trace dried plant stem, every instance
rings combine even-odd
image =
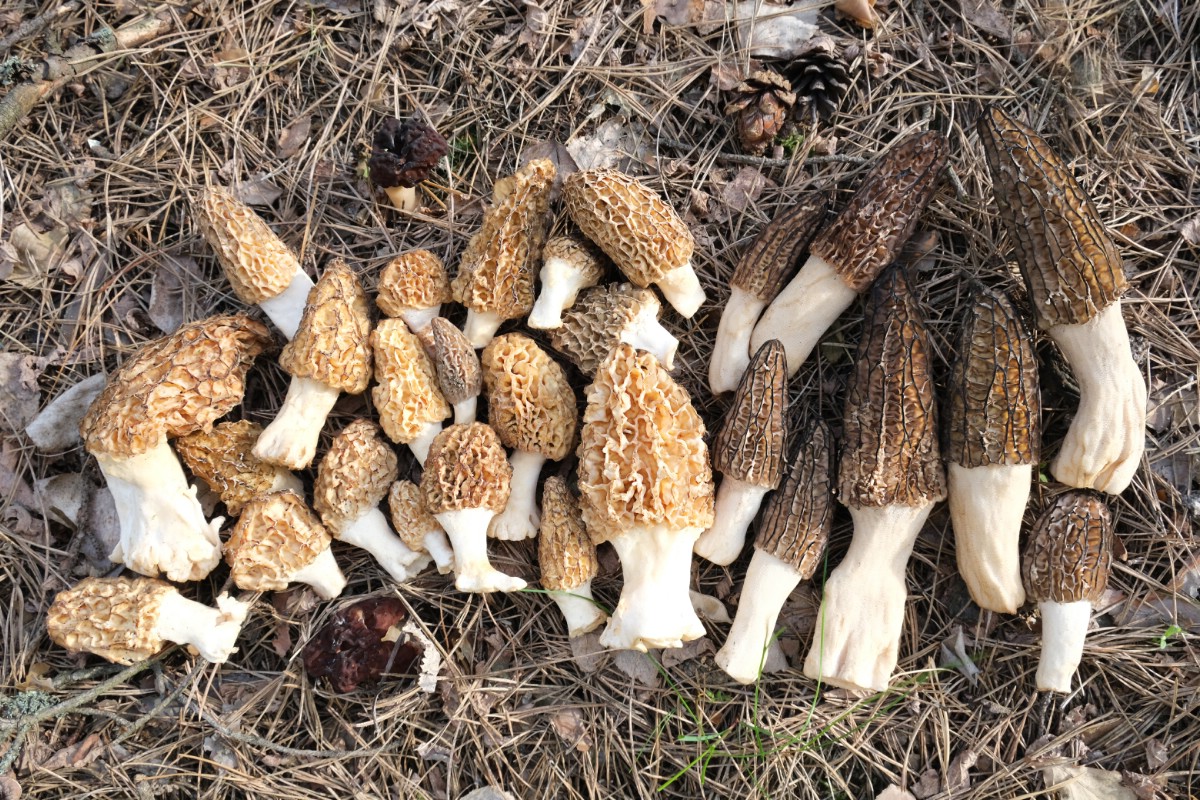
[[[44,30],[53,20],[62,15],[75,10],[79,4],[74,0],[70,0],[21,23],[12,33],[0,40],[0,53],[4,53],[15,44]]]

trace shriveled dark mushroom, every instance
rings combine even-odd
[[[415,115],[402,122],[396,117],[386,117],[375,133],[368,167],[371,181],[385,190],[395,209],[409,211],[419,208],[415,187],[426,179],[439,160],[449,152],[449,144],[427,120]]]
[[[306,672],[314,679],[327,678],[336,692],[350,692],[362,686],[376,683],[386,674],[409,674],[423,654],[422,642],[404,641],[401,627],[409,615],[401,601],[393,597],[377,597],[359,601],[337,611],[325,625],[306,644],[301,654]]]

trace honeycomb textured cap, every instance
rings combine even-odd
[[[832,436],[826,424],[818,420],[810,426],[800,441],[791,461],[791,468],[780,489],[771,495],[754,546],[793,566],[802,579],[811,578],[820,562],[831,530],[833,517]]]
[[[725,476],[765,488],[775,488],[781,480],[786,436],[787,383],[788,373],[784,346],[777,340],[772,339],[763,344],[755,354],[740,381],[733,400],[713,444],[713,468]]]
[[[1040,453],[1040,400],[1037,364],[1029,333],[1006,296],[989,289],[980,289],[967,313],[957,352],[958,356],[950,372],[943,439],[946,459],[970,468],[988,465],[1036,464]]]
[[[371,325],[367,297],[358,278],[342,259],[335,259],[330,263],[309,293],[306,306],[294,338],[284,347],[279,363],[293,377],[308,378],[350,394],[359,394],[366,390],[371,374],[371,352],[369,340]]]
[[[911,236],[920,216],[933,197],[947,162],[948,148],[945,137],[933,130],[909,135],[894,146],[878,161],[848,204],[813,241],[809,251],[831,265],[849,287],[858,292],[864,291],[896,256],[903,245]]]
[[[211,431],[198,431],[177,439],[174,444],[178,455],[193,475],[202,479],[213,491],[218,493],[231,515],[237,516],[246,503],[255,497],[270,491],[281,468],[258,459],[251,451],[263,429],[256,423],[243,420],[216,424]]]
[[[1059,324],[1079,324],[1089,320],[1121,296],[1128,286],[1119,255],[1092,201],[1083,191],[1068,168],[1035,131],[994,106],[984,110],[978,125],[987,163],[992,176],[997,206],[1016,251],[1018,264],[1027,285],[1039,325],[1044,328]]]
[[[730,282],[731,286],[740,288],[759,300],[771,302],[800,265],[800,259],[825,220],[829,201],[828,192],[820,191],[786,209],[766,225],[743,254],[736,267]]]
[[[89,453],[128,457],[144,454],[161,443],[164,437],[175,438],[200,430],[210,430],[214,422],[242,402],[245,376],[255,358],[274,344],[274,338],[263,324],[240,314],[213,317],[181,326],[175,333],[145,345],[113,375],[81,420],[80,432]]]
[[[396,319],[387,319],[381,321],[370,337],[374,353],[376,385],[371,393],[382,427],[392,441],[405,444],[414,441],[428,424],[439,422],[450,416],[452,410],[438,388],[434,367],[418,338],[408,330],[403,321]]]
[[[294,254],[253,210],[224,188],[211,186],[200,190],[193,199],[192,208],[197,227],[214,252],[237,296],[246,304],[257,304],[281,294],[301,267]]]
[[[556,173],[553,163],[546,159],[536,159],[525,165],[505,184],[497,184],[495,203],[485,214],[481,228],[470,241],[462,257],[458,273],[451,285],[455,300],[475,312],[496,313],[502,320],[525,316],[533,308],[535,276],[545,238],[550,193]]]
[[[585,285],[594,285],[603,277],[608,265],[608,260],[600,249],[590,241],[575,235],[551,237],[545,244],[542,255],[543,261],[554,259],[562,260],[572,267],[580,276]]]
[[[1113,547],[1112,523],[1109,508],[1098,494],[1085,491],[1072,491],[1061,495],[1034,525],[1023,563],[1023,581],[1030,598],[1037,602],[1049,601],[1063,603],[1086,601],[1096,603],[1106,588],[1111,566]]]
[[[320,462],[313,490],[313,506],[323,523],[337,537],[345,526],[353,522],[382,501],[398,474],[398,459],[391,447],[381,438],[379,426],[369,419],[356,419],[334,437],[328,450]]]
[[[547,479],[543,490],[541,527],[539,537],[539,562],[543,589],[567,591],[578,587],[595,577],[599,570],[596,549],[584,526],[578,502],[561,477],[554,476]]]
[[[47,631],[52,641],[72,652],[90,652],[115,663],[128,665],[151,657],[160,651],[166,642],[155,630],[164,596],[177,590],[161,580],[141,577],[122,577],[104,578],[88,577],[70,589],[58,593],[48,612]]]
[[[589,390],[580,445],[578,470],[582,514],[589,534],[597,545],[631,531],[636,526],[665,526],[670,530],[711,527],[713,521],[714,487],[704,435],[706,431],[685,390],[674,382],[653,356],[620,343],[601,365]]]
[[[428,250],[418,249],[397,256],[382,271],[378,287],[377,304],[383,313],[390,317],[398,317],[406,310],[432,308],[452,300],[448,275],[442,260]]]
[[[582,232],[602,249],[631,282],[643,288],[657,281],[666,273],[691,263],[695,240],[678,214],[653,191],[635,178],[613,169],[597,169],[575,172],[564,181],[564,196],[567,212]]]
[[[432,514],[468,509],[485,509],[498,513],[504,510],[510,493],[512,470],[498,435],[488,424],[476,423],[451,425],[438,434],[431,445],[420,484],[428,511]]]
[[[548,331],[552,345],[571,360],[585,375],[592,376],[618,343],[622,332],[645,307],[653,306],[656,316],[661,306],[653,291],[635,288],[629,284],[612,284],[584,290],[575,304],[563,312],[562,326]]]
[[[898,263],[884,272],[872,288],[865,309],[864,329],[847,393],[844,416],[844,437],[839,470],[839,500],[847,506],[866,507],[893,505],[917,506],[942,500],[946,495],[944,470],[939,453],[937,413],[929,359],[928,335],[919,305],[909,289],[906,272]]]
[[[431,323],[437,381],[445,400],[452,405],[480,394],[483,378],[479,356],[464,333],[445,318],[437,317]]]
[[[483,350],[482,363],[490,422],[505,446],[520,451],[539,454],[551,460],[560,460],[568,455],[574,442],[578,421],[578,412],[575,395],[562,368],[531,339],[523,334],[511,333],[496,338]]]
[[[231,569],[231,575],[238,588],[253,591],[279,591],[286,588],[296,573],[313,562],[331,544],[331,537],[300,496],[290,490],[259,496],[246,505],[225,546],[225,558]]]
[[[395,481],[391,487],[388,497],[393,527],[406,546],[415,551],[426,552],[425,535],[431,532],[441,531],[442,527],[426,506],[423,494],[419,486],[408,480]]]

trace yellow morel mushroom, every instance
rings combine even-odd
[[[263,428],[254,422],[244,421],[218,423],[211,431],[201,430],[175,440],[176,451],[186,467],[218,494],[231,515],[238,516],[246,503],[258,496],[276,491],[289,490],[303,494],[303,484],[295,474],[279,466],[266,463],[253,455],[252,450]]]
[[[385,267],[380,276],[378,287],[377,304],[382,312],[389,317],[403,319],[410,331],[425,341],[429,341],[431,321],[438,316],[442,304],[450,302],[452,298],[449,278],[442,260],[428,250],[414,250],[396,257]]]
[[[536,329],[552,329],[562,325],[562,311],[574,305],[579,292],[598,283],[605,271],[605,258],[590,242],[575,236],[561,236],[552,238],[546,242],[542,252],[543,263],[540,275],[542,288],[528,319],[529,327]]]
[[[550,331],[551,344],[569,358],[586,376],[594,376],[598,367],[619,343],[623,342],[654,355],[667,370],[672,369],[679,341],[659,323],[660,303],[652,290],[634,288],[629,284],[612,284],[585,290],[577,303],[563,314],[562,325]]]
[[[433,355],[439,387],[446,402],[453,406],[455,424],[468,424],[475,421],[478,397],[482,389],[483,377],[479,356],[469,341],[459,329],[447,320],[439,317],[434,319],[431,325],[433,344]]]
[[[453,550],[442,526],[428,510],[420,487],[408,480],[399,480],[392,485],[388,497],[392,523],[396,532],[408,547],[414,551],[428,553],[437,566],[439,573],[444,574],[453,571],[455,562]]]
[[[417,336],[409,332],[402,320],[384,319],[371,334],[371,344],[374,352],[376,385],[371,394],[382,428],[393,442],[407,445],[420,463],[424,464],[433,439],[442,429],[442,421],[450,416],[452,410],[439,390],[434,366]]]
[[[608,618],[592,598],[591,582],[598,572],[598,563],[595,546],[586,532],[578,503],[561,477],[554,476],[547,479],[543,492],[543,515],[539,540],[539,561],[542,585],[555,601],[567,621],[569,638],[581,636],[603,625]]]

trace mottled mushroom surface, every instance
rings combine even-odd
[[[219,494],[231,515],[238,516],[245,504],[257,496],[268,492],[275,488],[281,472],[280,468],[259,459],[252,454],[252,449],[263,429],[256,423],[244,420],[216,424],[211,431],[198,431],[175,440],[175,449],[192,474],[202,479],[211,489]]]
[[[381,438],[379,426],[369,419],[357,419],[344,428],[333,440],[321,462],[313,488],[313,507],[325,525],[336,532],[361,517],[364,510],[378,506],[397,477],[398,459],[391,447]]]
[[[198,191],[192,207],[198,228],[214,252],[237,296],[245,303],[254,305],[277,296],[284,291],[301,268],[295,255],[254,211],[223,187],[210,186]]]
[[[230,565],[232,577],[239,588],[254,591],[282,591],[291,583],[295,574],[313,563],[330,547],[331,537],[301,497],[294,492],[284,491],[259,497],[247,504],[225,545],[225,559]]]
[[[514,333],[495,338],[483,352],[481,360],[489,410],[489,423],[496,430],[504,446],[521,451],[540,454],[551,460],[560,460],[568,454],[574,441],[578,418],[576,399],[563,369],[526,335]]]
[[[1113,537],[1111,512],[1100,496],[1090,492],[1069,492],[1060,496],[1034,525],[1023,562],[1023,579],[1030,598],[1039,602],[1073,603],[1082,601],[1097,602],[1107,585],[1113,555]]]
[[[821,562],[832,526],[834,506],[832,461],[833,457],[832,435],[825,423],[818,420],[805,432],[790,460],[791,467],[781,487],[772,495],[762,519],[754,546],[793,566],[802,580],[812,577]]]
[[[371,374],[370,321],[367,297],[358,278],[343,260],[335,259],[322,274],[311,292],[299,327],[293,339],[284,348],[280,356],[280,364],[292,377],[307,378],[349,394],[359,394],[366,390]]]
[[[414,250],[402,254],[391,260],[381,273],[378,286],[377,304],[382,312],[390,317],[400,317],[405,310],[431,308],[449,302],[452,298],[449,278],[442,260],[428,250]]]

